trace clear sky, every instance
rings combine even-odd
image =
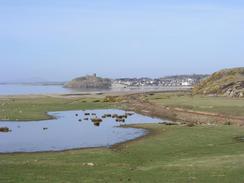
[[[1,66],[0,81],[18,80],[38,77],[48,80],[67,80],[80,75],[95,73],[99,75],[113,78],[122,77],[138,77],[142,76],[155,77],[177,74],[210,73],[222,68],[244,66],[244,0],[238,0],[119,0],[11,0],[0,0],[0,60]]]

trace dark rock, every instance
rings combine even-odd
[[[10,132],[11,130],[7,127],[0,127],[0,132]]]
[[[94,122],[94,124],[93,122],[94,126],[100,126],[100,122]]]
[[[134,113],[132,112],[126,112],[125,115],[130,116],[134,115]]]
[[[119,116],[117,114],[113,114],[112,117],[113,118],[117,118]]]
[[[105,114],[106,117],[112,117],[112,115],[110,114]]]
[[[92,118],[91,121],[95,123],[99,123],[103,121],[102,119],[98,118]]]

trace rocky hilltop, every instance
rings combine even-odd
[[[193,88],[193,94],[217,95],[223,96],[236,97],[244,97],[244,66],[239,68],[225,69],[218,72],[213,73],[212,75],[203,80],[197,85]]]
[[[112,81],[110,79],[98,77],[97,77],[95,73],[94,75],[88,75],[83,77],[79,77],[72,80],[68,82],[63,86],[66,88],[85,89],[109,89],[111,87],[112,83]]]

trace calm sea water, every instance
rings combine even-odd
[[[77,92],[77,90],[74,90],[65,88],[64,89],[62,85],[33,85],[15,84],[0,84],[0,95],[19,95],[38,94],[45,94],[64,93],[68,93]]]
[[[134,139],[143,135],[147,132],[143,129],[127,128],[120,128],[120,125],[146,123],[155,123],[162,122],[162,120],[144,116],[137,114],[128,117],[124,123],[117,123],[114,118],[109,117],[104,119],[100,126],[95,126],[91,120],[92,116],[85,116],[85,113],[95,113],[99,118],[106,113],[123,115],[126,111],[109,109],[111,110],[100,110],[78,111],[50,112],[49,114],[56,117],[56,119],[43,121],[24,122],[4,121],[0,121],[0,127],[8,127],[13,131],[6,133],[0,132],[0,153],[19,152],[28,152],[51,151],[58,151],[70,149],[93,147],[110,146],[114,144]],[[89,118],[88,120],[84,120],[84,118]]]
[[[134,91],[138,92],[153,91],[167,91],[188,89],[190,88],[184,87],[186,88],[178,87],[137,87],[125,88],[121,88],[113,87],[112,89],[106,90],[93,90],[75,89],[71,89],[65,88],[64,89],[62,85],[32,85],[14,84],[0,84],[0,95],[20,95],[39,94],[62,94],[66,93],[66,94],[70,93],[85,92],[105,92],[109,91],[120,92]]]

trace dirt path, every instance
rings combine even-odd
[[[123,97],[124,99],[122,104],[130,110],[146,115],[161,118],[166,118],[175,121],[179,121],[188,123],[201,124],[210,124],[214,123],[219,124],[231,124],[244,125],[244,118],[240,117],[223,115],[224,114],[212,113],[208,112],[196,111],[186,109],[178,108],[173,108],[153,103],[145,99],[144,94],[134,94],[132,95],[128,95]]]

